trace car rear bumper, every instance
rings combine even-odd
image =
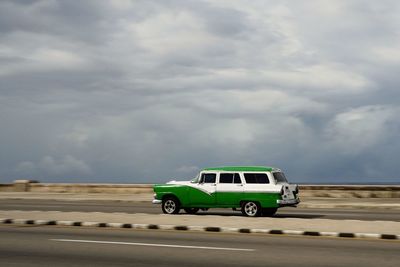
[[[281,200],[277,200],[277,202],[280,207],[289,206],[296,206],[300,203],[300,199],[298,198],[294,199],[289,199]]]

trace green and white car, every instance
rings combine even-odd
[[[253,217],[261,215],[270,216],[274,215],[279,207],[288,206],[296,206],[300,201],[298,197],[298,186],[293,184],[289,184],[285,177],[284,173],[279,169],[271,167],[245,166],[232,166],[228,167],[205,168],[192,181],[171,181],[166,184],[158,184],[154,185],[154,204],[162,204],[162,211],[167,214],[178,214],[181,208],[192,215],[201,209],[206,210],[210,208],[231,208],[235,210],[240,208],[244,215]]]

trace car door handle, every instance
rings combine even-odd
[[[236,186],[243,186],[243,184],[239,184]]]

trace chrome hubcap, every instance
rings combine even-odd
[[[168,214],[169,213],[173,213],[175,211],[176,207],[176,205],[174,201],[172,200],[167,200],[164,205],[164,207]]]
[[[254,216],[257,212],[258,208],[256,204],[252,202],[248,202],[247,204],[246,202],[244,209],[245,207],[245,210],[246,214],[250,216]]]

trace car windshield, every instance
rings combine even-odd
[[[199,181],[199,173],[196,177],[191,180],[191,183],[198,183]]]
[[[277,183],[287,183],[287,180],[283,172],[274,172],[273,175]]]

